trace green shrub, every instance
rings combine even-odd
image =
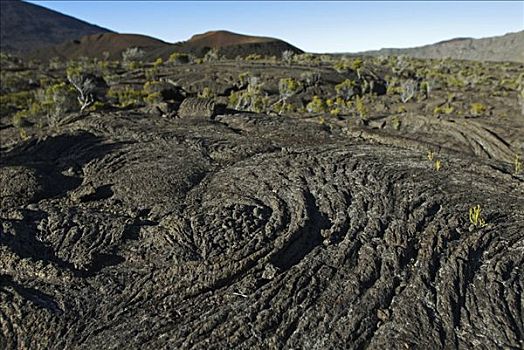
[[[116,99],[119,106],[124,108],[142,106],[144,103],[146,96],[147,98],[147,93],[143,90],[139,89],[135,89],[128,87],[121,89],[117,89],[111,88],[108,93],[108,96]]]
[[[409,79],[411,80],[406,80],[401,83],[401,100],[404,104],[405,103],[412,99],[416,94],[418,88],[417,83],[416,81]]]
[[[483,115],[487,110],[486,106],[484,104],[480,103],[472,103],[470,106],[470,111],[472,115],[477,116]]]
[[[319,72],[315,72],[307,71],[308,72],[303,72],[300,76],[302,82],[304,86],[310,87],[318,85],[321,79],[321,75]]]
[[[296,94],[300,90],[301,86],[301,84],[293,78],[281,78],[278,85],[280,95],[283,100],[287,100],[290,97]]]
[[[228,104],[236,110],[245,111],[249,111],[259,113],[267,111],[269,107],[269,98],[263,93],[262,86],[263,86],[259,78],[241,74],[242,78],[247,80],[247,89],[230,93]]]
[[[212,90],[208,87],[204,87],[203,90],[198,93],[198,96],[202,98],[209,98],[214,97],[214,94]]]
[[[212,49],[211,49],[204,55],[203,60],[205,62],[215,62],[219,60],[220,59],[218,50],[214,48]]]
[[[173,52],[169,57],[168,62],[178,64],[185,64],[190,63],[191,59],[190,55],[189,55],[185,53]]]
[[[487,226],[487,224],[481,213],[481,209],[480,205],[476,205],[476,206],[470,208],[469,211],[469,220],[472,225],[476,227],[481,228]]]
[[[44,89],[37,90],[33,98],[29,98],[26,100],[28,104],[25,109],[21,110],[13,116],[13,125],[23,126],[26,120],[30,118],[47,117],[47,124],[53,126],[58,124],[62,118],[64,114],[75,111],[78,111],[80,107],[77,97],[75,88],[69,84],[63,82],[61,83],[54,84]],[[42,119],[38,122],[42,123]]]
[[[293,60],[296,62],[300,64],[309,64],[307,65],[315,64],[319,64],[320,62],[320,58],[310,53],[304,53],[302,54],[294,55]]]
[[[347,73],[350,69],[351,64],[350,63],[348,60],[344,59],[340,60],[338,60],[333,66],[334,69],[339,73],[344,74],[342,73]]]
[[[352,80],[347,79],[334,87],[337,94],[337,96],[344,98],[346,100],[348,100],[357,95],[357,87],[356,82]]]
[[[141,61],[144,57],[145,56],[145,52],[141,49],[136,47],[131,47],[122,52],[122,57],[125,68],[126,67],[129,69],[136,69],[140,67],[141,65]]]
[[[369,112],[363,100],[363,99],[358,96],[357,97],[355,102],[355,106],[358,113],[361,118],[365,118],[367,117]]]
[[[253,53],[245,57],[245,60],[248,61],[256,61],[264,59],[262,55]]]
[[[327,107],[325,101],[321,98],[317,96],[313,96],[313,100],[306,105],[306,110],[310,113],[324,113]]]
[[[157,68],[161,66],[162,64],[163,66],[163,59],[159,57],[159,58],[156,59],[153,64],[153,67]]]
[[[144,72],[146,80],[150,81],[151,80],[157,80],[158,78],[159,72],[158,68],[154,66],[154,67],[147,69],[146,68]]]
[[[363,66],[363,60],[359,58],[355,58],[351,64],[351,68],[358,73],[357,74],[357,75],[360,80],[361,76],[361,70]]]
[[[523,163],[521,157],[517,154],[515,154],[514,163],[514,175],[517,175],[522,172],[523,168]]]
[[[278,113],[280,114],[284,112],[288,112],[296,110],[294,106],[288,106],[287,100],[291,97],[299,92],[301,88],[301,84],[293,78],[283,78],[279,80],[278,88],[279,88],[280,99],[272,106],[274,110],[279,110]]]
[[[293,61],[295,54],[293,51],[289,50],[286,50],[282,52],[282,61],[287,64],[291,64]]]
[[[0,115],[5,115],[4,111],[9,111],[7,110],[13,109],[22,110],[30,108],[31,103],[34,101],[34,91],[18,91],[20,92],[15,92],[4,95],[0,95],[0,108],[2,109],[2,113]]]

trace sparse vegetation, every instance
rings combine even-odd
[[[487,224],[481,213],[482,210],[480,205],[476,205],[476,206],[470,208],[469,211],[469,220],[472,225],[478,228],[482,228],[486,226],[487,226]]]
[[[259,77],[251,76],[248,74],[240,75],[240,79],[246,81],[246,89],[241,91],[231,93],[229,97],[229,105],[233,108],[240,111],[247,111],[259,113],[268,110],[269,104],[269,99],[262,89],[263,85],[261,82]]]
[[[356,82],[348,79],[346,79],[346,80],[335,86],[335,88],[337,95],[345,99],[346,101],[349,100],[358,94],[357,86]]]
[[[108,97],[114,98],[116,104],[121,107],[126,108],[140,106],[144,104],[144,100],[147,95],[142,89],[135,88],[127,86],[122,88],[113,88],[109,89],[108,93]]]
[[[401,89],[401,100],[404,104],[410,100],[415,97],[417,90],[417,83],[413,80],[407,80],[402,82]]]
[[[325,112],[327,106],[324,100],[321,98],[317,96],[313,96],[313,97],[312,101],[307,104],[306,108],[309,113],[314,113],[316,114]]]
[[[80,111],[82,112],[95,103],[95,102],[100,101],[104,98],[107,91],[107,85],[103,79],[90,74],[83,73],[78,67],[71,67],[67,69],[67,79],[72,86],[76,89],[78,96],[78,101],[80,105]]]
[[[289,98],[298,93],[301,88],[301,86],[299,82],[292,78],[282,78],[279,82],[278,86],[280,98],[274,105],[275,107],[279,106],[279,114],[285,111],[292,111],[292,107],[287,103]]]
[[[129,69],[135,69],[139,68],[143,59],[145,55],[145,53],[142,49],[135,47],[131,47],[133,48],[129,48],[122,52],[122,56],[123,64]]]
[[[191,59],[190,55],[189,55],[185,53],[173,52],[169,57],[168,61],[171,63],[178,64],[186,64],[190,63]]]
[[[470,111],[472,115],[477,116],[484,115],[482,114],[486,113],[487,109],[485,105],[481,103],[475,102],[470,105]]]
[[[287,64],[291,64],[295,55],[294,51],[286,50],[282,52],[282,60]]]
[[[440,171],[440,170],[442,167],[442,163],[440,159],[435,159],[434,163],[434,167],[436,171]]]
[[[366,118],[368,115],[369,111],[363,100],[360,96],[358,96],[356,97],[355,106],[358,113],[361,118]]]
[[[514,161],[514,175],[517,175],[521,173],[523,169],[523,163],[521,157],[517,154],[515,154]]]
[[[436,334],[438,348],[452,348],[482,343],[489,347],[518,348],[521,331],[514,325],[519,316],[511,306],[521,289],[515,268],[521,260],[518,241],[521,230],[522,164],[522,144],[519,96],[521,64],[386,57],[292,54],[287,63],[256,53],[247,56],[233,47],[219,53],[237,58],[202,57],[206,48],[175,54],[165,61],[171,51],[158,50],[124,64],[115,48],[102,60],[79,58],[65,62],[28,62],[1,56],[0,127],[0,195],[2,224],[0,265],[7,267],[0,278],[1,312],[5,313],[0,329],[13,341],[6,348],[67,346],[84,339],[103,345],[106,338],[120,342],[111,347],[141,347],[128,341],[152,340],[148,347],[202,347],[218,338],[217,347],[351,348],[386,347],[400,340],[400,348],[430,344]],[[301,314],[287,313],[285,308],[318,303],[318,311],[326,308],[326,301],[335,305],[331,313],[307,314],[310,327],[296,327]],[[421,327],[392,333],[396,322],[430,310]],[[242,317],[221,317],[247,303],[254,326],[242,327]],[[71,332],[62,332],[76,316],[99,314],[103,319],[114,316],[113,323],[80,320]],[[166,286],[179,294],[160,308],[146,301],[163,299]],[[174,316],[178,327],[168,329],[154,320]],[[133,299],[124,315],[113,314],[123,306],[111,302]],[[188,337],[185,330],[209,324],[204,333]],[[200,301],[212,290],[214,303],[205,304],[204,320]],[[45,339],[24,332],[37,323]],[[135,331],[147,328],[149,334],[164,334],[167,338],[143,337]],[[480,326],[455,338],[448,328],[468,330]],[[303,328],[317,337],[301,342]],[[81,287],[62,295],[72,281]],[[40,320],[61,326],[52,332]],[[504,331],[498,339],[490,335],[503,325]],[[413,332],[429,337],[411,342]],[[349,318],[346,303],[354,301],[354,309]],[[281,312],[267,313],[268,302]],[[150,322],[144,318],[151,311],[157,316]],[[481,264],[485,251],[491,264]],[[414,312],[401,313],[402,303]],[[223,321],[217,328],[209,317]],[[347,338],[359,342],[344,347]],[[322,338],[329,328],[335,336]],[[399,296],[390,307],[392,293]]]

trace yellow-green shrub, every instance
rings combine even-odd
[[[143,90],[139,89],[135,89],[128,87],[121,89],[117,89],[111,88],[108,92],[108,96],[117,99],[117,104],[121,107],[128,107],[135,106],[133,107],[139,106],[144,104],[144,100],[147,95]]]
[[[324,113],[326,108],[326,104],[323,99],[317,96],[313,96],[312,101],[307,104],[306,108],[309,113]]]
[[[487,109],[485,105],[481,103],[472,103],[470,106],[470,111],[473,115],[477,116],[481,115],[485,113]]]

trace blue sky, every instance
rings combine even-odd
[[[463,2],[367,1],[357,2],[269,1],[75,1],[28,1],[121,33],[136,33],[148,35],[170,42],[186,40],[195,33],[221,29],[248,34],[277,37],[310,52],[353,52],[390,47],[409,47],[427,44],[456,37],[486,37],[524,30],[524,1],[467,1]]]

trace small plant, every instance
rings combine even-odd
[[[442,164],[441,160],[437,159],[434,162],[434,167],[436,171],[440,171],[440,170],[442,166]]]
[[[435,153],[434,151],[430,150],[428,150],[427,155],[427,157],[429,161],[433,161]]]
[[[355,96],[358,92],[356,86],[356,82],[352,80],[346,79],[346,80],[340,83],[335,86],[335,90],[338,96],[342,97],[346,100],[348,100]]]
[[[361,118],[366,118],[368,114],[368,110],[364,103],[363,99],[358,96],[357,97],[355,103],[355,107]]]
[[[358,58],[354,59],[351,65],[351,68],[357,72],[357,75],[360,80],[361,76],[361,70],[363,66],[363,62],[362,59]]]
[[[521,107],[521,115],[524,116],[524,82],[523,84],[518,92],[518,100]]]
[[[133,106],[133,107],[140,106],[144,104],[144,100],[147,95],[143,90],[139,89],[135,89],[128,87],[121,89],[109,89],[108,96],[116,99],[119,106],[125,108]]]
[[[455,109],[454,107],[449,104],[446,104],[443,108],[443,110],[444,114],[449,115],[453,113]]]
[[[519,155],[517,154],[515,154],[514,163],[514,175],[518,175],[521,171],[522,172],[523,167],[523,163]]]
[[[269,103],[269,98],[263,94],[262,85],[259,78],[254,76],[250,76],[246,73],[242,76],[241,80],[245,79],[246,81],[247,89],[242,91],[232,92],[229,97],[229,105],[236,110],[245,111],[249,111],[259,113],[267,111]]]
[[[338,108],[334,108],[330,110],[330,115],[335,116],[333,117],[337,117],[342,113],[340,108],[336,107]]]
[[[157,58],[153,64],[153,67],[157,68],[161,66],[163,63],[163,59],[159,57],[160,58]]]
[[[386,79],[386,94],[389,96],[391,96],[397,93],[400,93],[400,87],[398,87],[398,79],[394,77],[387,76]]]
[[[457,77],[453,75],[448,75],[447,78],[447,85],[448,87],[452,87],[457,89],[461,89],[465,87],[465,82],[459,77]]]
[[[476,205],[476,206],[470,208],[469,211],[469,219],[470,223],[476,227],[481,228],[486,226],[487,224],[481,214],[481,209],[480,205]]]
[[[417,91],[417,82],[413,80],[407,80],[402,82],[401,87],[401,101],[404,103],[408,102],[408,101],[414,97]]]
[[[428,99],[431,91],[431,83],[428,81],[424,81],[420,83],[420,90],[424,95],[425,99]]]
[[[442,114],[449,115],[454,112],[454,108],[451,104],[447,103],[442,106],[438,106],[433,110],[433,114],[436,115],[440,115]]]
[[[406,113],[407,111],[406,107],[402,105],[399,105],[396,109],[396,113],[401,114]]]
[[[286,50],[282,52],[282,61],[287,64],[289,65],[290,64],[293,62],[293,57],[294,59],[295,54],[293,51],[289,50]]]
[[[401,126],[401,121],[399,117],[398,116],[394,116],[391,120],[391,124],[394,130],[399,130]]]
[[[301,74],[301,80],[305,86],[309,87],[318,85],[321,79],[321,77],[320,73],[308,71]]]
[[[263,59],[263,56],[259,54],[253,53],[245,57],[245,60],[248,61],[258,61]]]
[[[144,73],[146,78],[146,80],[150,81],[153,80],[157,80],[159,75],[159,71],[157,67],[151,67],[153,68],[145,69]]]
[[[346,59],[341,59],[343,60],[338,60],[333,66],[334,70],[339,73],[341,74],[349,72],[350,68],[350,64],[348,60]]]
[[[320,62],[320,58],[310,53],[302,53],[304,54],[299,54],[294,56],[293,60],[298,63],[301,64],[306,64],[310,65],[313,64],[317,64]]]
[[[74,111],[78,111],[79,107],[75,92],[75,88],[69,84],[64,82],[56,84],[50,86],[44,90],[39,90],[36,95],[37,101],[31,106],[30,113],[38,114],[43,113],[47,116],[49,125],[54,126],[58,125],[63,114]]]
[[[140,61],[144,58],[145,54],[145,53],[142,49],[135,47],[131,47],[122,52],[122,56],[123,62],[126,67],[130,69],[137,69],[140,65]]]
[[[187,54],[183,53],[173,52],[169,57],[168,62],[176,64],[186,64],[190,62],[190,56]]]
[[[210,98],[214,96],[214,94],[212,90],[208,87],[204,87],[204,89],[198,93],[198,97],[203,98]]]
[[[238,75],[238,83],[236,84],[238,88],[242,89],[247,87],[249,83],[249,80],[251,76],[249,72],[244,72]]]
[[[203,61],[206,62],[215,62],[219,60],[219,53],[217,49],[213,48],[206,52],[206,53],[203,58]]]
[[[487,109],[485,105],[481,103],[472,103],[470,106],[470,110],[471,114],[475,116],[479,116],[485,113]]]
[[[77,90],[78,96],[78,101],[80,105],[80,111],[82,112],[96,101],[98,92],[100,92],[96,90],[102,90],[102,84],[98,82],[96,77],[90,74],[83,74],[80,70],[76,68],[70,67],[67,71],[67,78],[73,87]],[[107,89],[107,84],[104,90],[102,93],[104,96]]]
[[[281,106],[279,114],[286,110],[287,100],[294,95],[298,93],[301,88],[301,86],[299,82],[292,78],[281,78],[278,85],[280,95],[280,99],[273,105],[275,106],[279,105]]]
[[[306,108],[309,113],[324,113],[326,108],[326,104],[323,99],[317,96],[313,96],[313,97],[312,101],[307,104]]]
[[[293,78],[281,78],[278,85],[280,96],[285,100],[290,97],[296,94],[300,89],[301,88],[300,83]]]
[[[408,58],[405,56],[399,56],[396,58],[396,62],[392,70],[395,74],[400,75],[406,70],[410,67],[410,63]]]
[[[22,141],[24,141],[28,139],[29,139],[29,137],[25,129],[23,128],[19,128],[18,131],[19,131],[19,135]]]

